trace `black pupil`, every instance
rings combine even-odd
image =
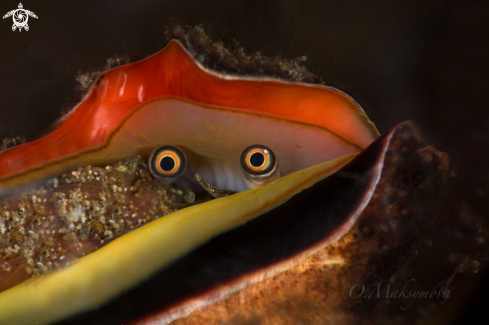
[[[253,167],[258,167],[262,166],[265,160],[264,154],[256,152],[258,153],[253,153],[250,158],[250,162]]]
[[[163,170],[167,172],[171,171],[175,167],[175,163],[174,159],[168,156],[167,156],[160,160],[160,166],[162,169]]]

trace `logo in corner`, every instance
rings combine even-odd
[[[13,17],[13,21],[12,30],[15,31],[18,27],[18,29],[20,33],[23,27],[27,32],[29,29],[29,27],[27,23],[28,21],[28,17],[30,16],[37,19],[39,17],[36,15],[31,11],[23,9],[23,7],[22,3],[19,3],[18,7],[19,8],[14,10],[10,11],[3,16],[3,19],[7,18],[11,16]]]

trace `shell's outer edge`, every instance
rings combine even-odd
[[[133,286],[182,255],[221,233],[238,226],[281,204],[297,193],[335,172],[354,158],[357,154],[352,154],[291,174],[261,188],[247,191],[182,210],[148,224],[117,239],[99,250],[80,259],[72,266],[47,276],[27,281],[0,294],[0,309],[4,311],[0,315],[0,323],[10,324],[15,323],[19,324],[37,322],[41,324],[50,323],[76,313],[93,308],[107,301],[122,291]],[[208,211],[213,211],[211,216]]]
[[[192,53],[178,40],[173,39],[168,43],[174,42],[178,43],[181,47],[200,69],[211,75],[213,75],[219,78],[227,80],[242,80],[255,81],[274,82],[291,85],[301,85],[306,87],[317,88],[322,88],[326,89],[331,90],[349,99],[359,110],[359,112],[364,120],[370,127],[372,132],[376,137],[381,136],[375,125],[367,116],[364,110],[358,102],[348,94],[332,86],[287,80],[263,76],[242,76],[231,74],[225,74],[207,67],[199,61],[194,58]]]
[[[396,133],[397,127],[393,127],[383,140],[381,152],[376,160],[374,174],[368,186],[368,190],[363,196],[355,210],[336,231],[322,241],[297,255],[281,262],[255,272],[241,277],[229,283],[225,283],[217,288],[196,297],[193,297],[179,304],[168,309],[130,324],[134,325],[162,325],[167,324],[177,319],[185,317],[189,315],[194,311],[198,309],[215,303],[246,287],[275,276],[296,266],[320,250],[337,242],[350,231],[361,214],[370,201],[382,174],[386,152],[389,147],[392,136]]]
[[[194,59],[195,63],[200,67],[200,69],[210,74],[225,80],[237,80],[260,81],[272,81],[274,82],[292,85],[300,85],[308,87],[317,88],[322,88],[334,91],[347,98],[359,109],[359,113],[361,114],[365,121],[370,127],[372,132],[378,137],[380,134],[375,125],[367,116],[364,110],[358,102],[352,97],[346,93],[332,86],[325,85],[319,84],[314,84],[302,82],[287,80],[273,78],[269,77],[261,76],[243,76],[223,74],[223,73],[213,70],[207,67],[200,62]],[[186,51],[188,55],[192,57],[192,55],[182,44],[182,48]],[[172,41],[180,43],[178,40],[172,40]]]
[[[368,119],[358,104],[350,97],[337,89],[325,86],[283,81],[278,79],[238,77],[230,77],[211,71],[204,67],[176,40],[172,40],[163,50],[143,60],[109,70],[100,75],[90,90],[83,99],[55,128],[52,133],[38,140],[16,147],[8,149],[0,153],[0,158],[6,166],[11,166],[14,161],[21,167],[7,168],[0,180],[3,189],[36,179],[45,178],[47,169],[46,165],[55,163],[62,166],[64,160],[75,157],[85,150],[105,147],[110,136],[114,130],[120,123],[136,107],[130,106],[135,104],[127,104],[123,111],[118,110],[117,115],[104,106],[97,106],[102,97],[97,97],[99,92],[106,97],[109,79],[115,84],[110,87],[121,87],[120,94],[124,93],[125,79],[124,71],[129,71],[144,64],[154,64],[154,60],[160,56],[184,63],[179,69],[188,73],[195,71],[201,71],[205,77],[213,77],[214,82],[219,83],[225,80],[247,82],[253,81],[252,87],[267,85],[267,87],[296,86],[297,91],[306,91],[306,89],[324,89],[338,95],[335,100],[345,100],[351,103],[344,110],[353,109],[357,112],[348,111],[351,116],[357,116],[354,123],[363,124],[365,132],[370,134],[367,144],[374,140],[379,134],[374,125]],[[141,97],[144,102],[155,98],[169,97],[173,94],[179,97],[189,96],[188,100],[197,100],[191,96],[200,98],[198,102],[209,105],[228,107],[225,103],[229,100],[223,97],[219,99],[206,97],[205,92],[192,95],[187,94],[188,90],[175,90],[173,85],[168,85],[165,89],[155,93],[155,89],[145,90],[151,93],[144,93]],[[171,75],[177,71],[161,70],[168,82],[172,78],[183,79]],[[307,119],[296,118],[292,116],[276,115],[281,118],[307,121]],[[58,146],[56,150],[47,151],[55,142]],[[32,151],[37,153],[36,157],[25,157]],[[115,98],[113,93],[110,98],[103,97],[105,101]],[[80,112],[82,108],[91,110],[87,112]],[[233,83],[231,87],[242,87]],[[219,101],[224,105],[217,105],[215,101]],[[137,71],[140,75],[147,72]],[[257,110],[258,114],[266,111]],[[132,87],[136,87],[133,80]],[[44,151],[39,151],[42,146]],[[242,109],[237,106],[235,109]],[[69,140],[67,136],[69,130]]]
[[[202,26],[185,26],[177,23],[168,25],[165,32],[168,40],[175,39],[181,42],[193,55],[196,59],[209,68],[213,70],[228,74],[255,76],[267,76],[279,79],[296,81],[319,84],[324,84],[323,80],[312,72],[307,70],[303,63],[308,59],[303,55],[295,59],[287,58],[273,57],[265,54],[261,51],[246,53],[241,44],[234,39],[231,44],[224,45],[222,41],[215,41],[211,36],[207,34]]]

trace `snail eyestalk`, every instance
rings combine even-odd
[[[240,162],[243,176],[247,185],[248,189],[254,189],[272,182],[280,177],[280,174],[278,162],[272,150],[262,145],[252,145],[243,150],[240,158]]]

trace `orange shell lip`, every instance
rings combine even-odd
[[[0,188],[5,189],[54,176],[78,165],[98,163],[90,160],[89,155],[95,152],[104,152],[111,139],[125,121],[143,104],[160,98],[176,98],[191,102],[238,111],[247,111],[288,120],[301,122],[326,128],[340,137],[360,148],[364,148],[378,136],[378,132],[357,103],[350,97],[338,90],[330,87],[289,82],[263,78],[253,78],[225,76],[202,67],[183,47],[178,41],[172,40],[163,50],[141,61],[115,68],[100,75],[82,102],[60,121],[49,135],[35,141],[9,149],[0,153]],[[126,158],[121,155],[108,161],[97,161],[102,164],[109,163]]]

